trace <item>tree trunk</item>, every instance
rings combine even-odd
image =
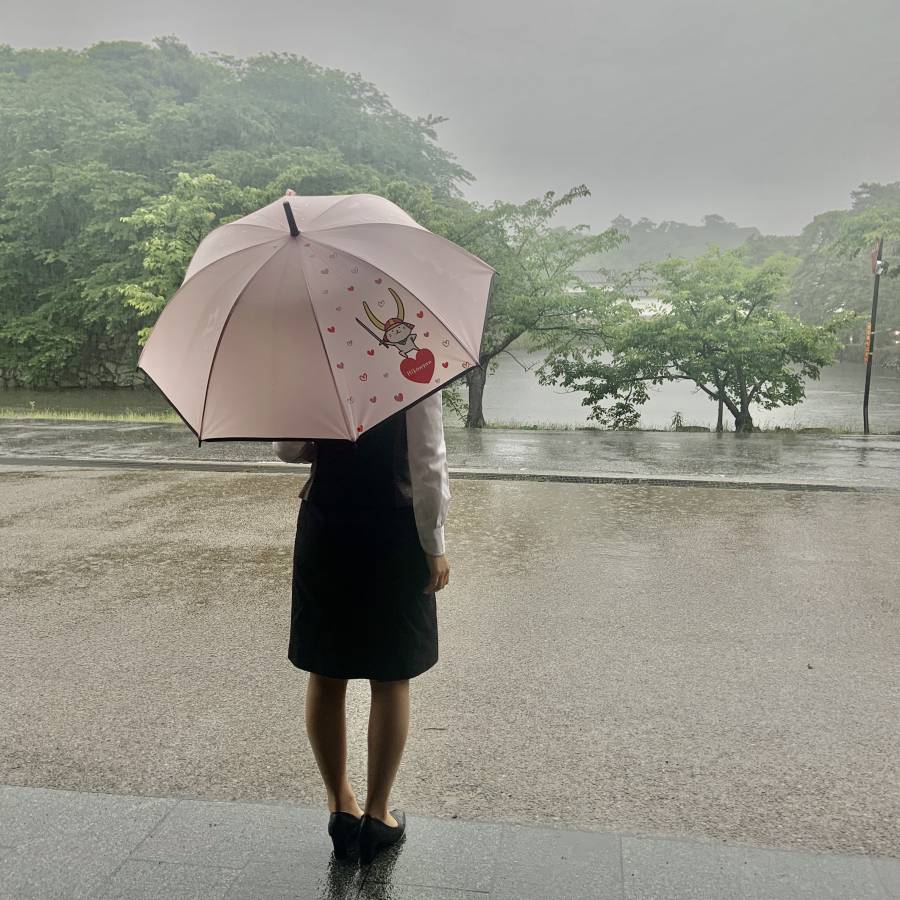
[[[735,432],[752,432],[754,429],[752,418],[747,407],[742,406],[741,410],[735,417]]]
[[[754,428],[751,415],[749,411],[750,403],[750,397],[748,394],[745,377],[741,366],[737,366],[736,370],[740,403],[740,410],[735,412],[735,431],[739,433],[746,432],[752,432]]]
[[[465,428],[485,428],[482,405],[486,376],[486,369],[480,366],[474,368],[467,374],[466,379],[468,386],[468,408]]]
[[[724,409],[724,401],[720,394],[718,401],[718,414],[717,419],[716,432],[720,433],[724,431],[723,413]]]

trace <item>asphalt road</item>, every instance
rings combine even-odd
[[[568,473],[594,473],[635,478],[696,478],[718,481],[811,483],[900,489],[900,435],[833,435],[782,433],[726,434],[674,432],[631,432],[506,429],[471,429],[444,427],[450,468],[474,468],[503,472],[550,471]],[[111,459],[256,462],[276,460],[270,442],[208,442],[200,446],[185,425],[176,424],[0,419],[0,464],[4,459],[67,456]]]
[[[391,800],[414,814],[713,838],[770,846],[900,856],[900,618],[899,502],[896,491],[857,493],[454,479],[447,539],[452,584],[439,594],[440,661],[413,683],[410,734]],[[6,465],[0,475],[0,783],[126,793],[325,804],[324,792],[305,732],[303,705],[307,676],[286,660],[291,558],[300,472],[217,472]],[[352,681],[348,693],[349,773],[360,800],[364,799],[368,682]]]

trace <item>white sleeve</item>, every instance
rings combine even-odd
[[[282,461],[290,463],[312,462],[312,459],[315,453],[315,443],[308,441],[272,441],[273,447],[275,453]]]
[[[422,548],[431,555],[440,555],[444,553],[444,524],[447,518],[451,499],[442,414],[442,391],[437,391],[406,410],[407,439],[410,475],[416,524]]]

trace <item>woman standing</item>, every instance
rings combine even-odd
[[[444,550],[444,525],[451,501],[443,428],[441,391],[437,391],[370,429],[357,440],[274,441],[274,451],[285,462],[312,462],[311,474],[301,493],[293,557],[292,604],[288,657],[295,666],[310,673],[306,699],[306,728],[326,789],[330,814],[328,829],[338,858],[345,857],[351,845],[358,841],[361,864],[369,864],[379,849],[399,841],[405,832],[405,814],[399,807],[388,811],[388,799],[409,731],[409,681],[438,662],[437,592],[448,584],[450,568]],[[345,699],[347,679],[367,678],[372,688],[368,735],[368,790],[364,809],[360,808],[346,773]]]

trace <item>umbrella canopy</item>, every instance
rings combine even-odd
[[[468,367],[477,366],[494,268],[458,245],[425,229],[397,205],[377,195],[287,196],[209,233],[198,245],[181,285],[161,312],[136,366],[147,375],[198,438],[198,447],[203,441],[357,439],[370,428],[466,374]]]

